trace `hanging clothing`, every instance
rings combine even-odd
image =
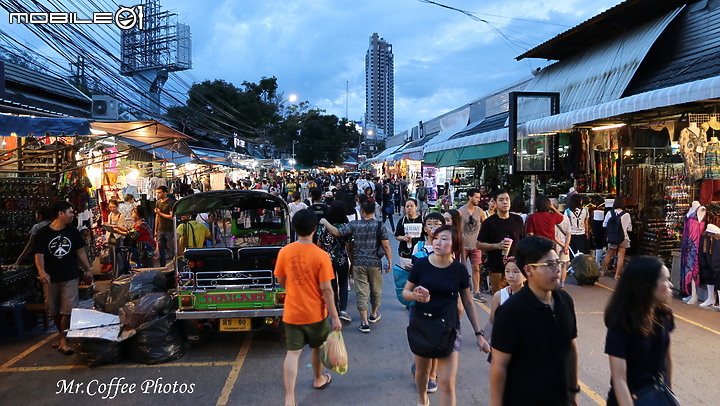
[[[698,255],[699,257],[700,238],[705,228],[705,221],[698,221],[697,213],[693,213],[686,218],[681,244],[681,256],[680,277],[681,289],[687,294],[691,294],[691,283],[694,282],[699,286],[699,276],[700,272]]]
[[[720,286],[720,235],[706,232],[701,235],[699,262],[702,283],[710,285]]]
[[[680,141],[680,151],[685,164],[686,174],[689,181],[695,181],[703,177],[704,162],[705,140],[700,128],[694,127],[689,127],[681,130]]]
[[[720,179],[720,144],[716,143],[707,144],[705,151],[704,167],[704,179]]]

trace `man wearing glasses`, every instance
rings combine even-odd
[[[559,289],[560,277],[560,266],[553,241],[537,236],[529,236],[520,241],[516,249],[516,263],[527,280],[527,284],[518,293],[513,295],[496,311],[492,334],[492,357],[490,383],[491,406],[512,405],[577,405],[579,392],[578,373],[577,325],[573,300],[564,290]]]

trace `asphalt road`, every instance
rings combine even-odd
[[[262,406],[283,404],[282,363],[285,354],[284,343],[274,334],[224,333],[215,336],[205,344],[192,346],[185,356],[173,362],[159,365],[140,365],[128,360],[118,364],[91,369],[50,348],[55,334],[40,334],[21,342],[1,342],[0,347],[0,405],[52,405],[75,406],[104,404],[127,405],[165,404],[180,405],[233,405]],[[382,318],[367,335],[359,332],[353,292],[350,296],[349,314],[355,319],[342,330],[349,353],[349,371],[343,376],[333,373],[333,382],[326,390],[313,390],[308,349],[301,358],[296,394],[299,405],[416,405],[416,396],[410,369],[412,360],[405,337],[406,312],[395,298],[391,273],[384,276]],[[720,314],[713,310],[706,310],[674,300],[672,307],[676,316],[676,331],[671,335],[674,364],[674,388],[682,405],[717,405],[720,401],[720,385],[715,385],[720,372]],[[602,405],[609,385],[609,370],[607,358],[603,353],[605,330],[602,320],[603,309],[612,292],[615,281],[604,277],[593,287],[577,287],[569,276],[567,290],[575,300],[579,326],[581,405]],[[457,405],[488,405],[489,367],[485,355],[478,350],[471,335],[466,337],[461,356],[457,384]],[[477,304],[476,308],[483,324],[488,320],[487,306]],[[463,332],[472,331],[468,321],[463,319]],[[431,404],[437,404],[436,395],[430,395]],[[398,246],[393,239],[393,250]]]

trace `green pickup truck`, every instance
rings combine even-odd
[[[268,328],[280,329],[286,291],[278,283],[273,273],[279,250],[289,242],[289,212],[287,204],[282,198],[260,191],[227,190],[206,192],[191,195],[178,200],[174,206],[175,228],[184,220],[193,219],[199,214],[202,219],[208,219],[213,241],[187,244],[176,264],[176,286],[175,293],[178,302],[177,319],[183,321],[187,337],[191,341],[199,340],[204,333],[212,330],[227,331],[255,331]],[[193,236],[180,234],[180,238],[186,242],[192,241]],[[191,227],[183,227],[184,232]]]

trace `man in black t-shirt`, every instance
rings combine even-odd
[[[159,245],[160,263],[160,267],[164,267],[168,259],[172,260],[175,255],[175,231],[173,225],[173,216],[172,209],[175,203],[175,199],[168,197],[168,190],[166,186],[159,186],[156,190],[156,196],[157,198],[155,212],[156,216],[155,227],[155,237]]]
[[[578,378],[577,324],[573,301],[569,294],[559,288],[560,267],[554,241],[538,236],[529,236],[520,241],[516,249],[516,264],[527,279],[527,284],[496,310],[492,332],[492,358],[490,380],[490,406],[525,405],[547,406],[577,405],[579,389]]]
[[[324,218],[329,208],[326,204],[322,202],[322,193],[320,189],[316,187],[310,188],[309,192],[311,199],[311,203],[308,208],[312,211],[317,215],[318,219]]]
[[[520,240],[524,235],[524,227],[522,217],[514,214],[510,213],[510,198],[508,192],[504,190],[499,190],[491,197],[496,203],[496,214],[489,217],[483,222],[477,237],[477,249],[487,253],[487,259],[486,266],[489,271],[490,284],[493,294],[502,288],[504,270],[503,253],[510,245],[508,256],[514,256],[515,248]]]
[[[59,332],[59,342],[53,346],[65,354],[72,354],[72,350],[67,340],[65,331],[69,328],[71,311],[78,303],[78,290],[80,273],[78,267],[78,260],[85,271],[83,277],[88,278],[91,268],[84,248],[86,244],[79,231],[71,225],[75,215],[72,205],[65,201],[58,201],[51,206],[52,222],[38,231],[36,235],[33,248],[35,255],[35,262],[38,273],[38,279],[43,285],[48,312]]]

